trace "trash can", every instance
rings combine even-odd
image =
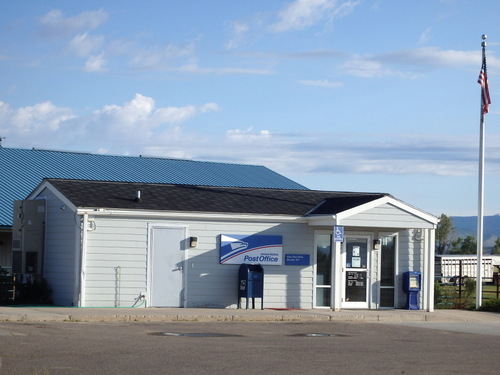
[[[238,308],[241,308],[241,299],[242,297],[246,298],[246,309],[248,309],[249,299],[252,298],[252,308],[255,309],[255,298],[261,298],[261,309],[263,309],[263,300],[264,278],[264,270],[261,264],[248,264],[242,263],[239,268],[238,279]]]
[[[403,288],[405,293],[407,293],[406,309],[411,310],[419,310],[419,293],[421,289],[421,272],[409,271],[403,274]]]

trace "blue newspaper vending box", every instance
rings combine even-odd
[[[407,299],[405,308],[411,310],[419,310],[419,293],[421,290],[421,272],[408,271],[403,274],[403,288],[405,293],[407,293]]]

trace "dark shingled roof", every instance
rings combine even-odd
[[[86,181],[76,180],[46,179],[77,207],[88,208],[128,209],[191,212],[231,213],[254,214],[273,214],[302,216],[308,214],[335,214],[360,205],[390,195],[381,193],[362,193],[303,190],[270,189],[252,188],[200,186],[120,182]],[[141,200],[135,200],[136,192],[140,190]]]

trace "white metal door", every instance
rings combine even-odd
[[[183,298],[183,270],[184,260],[183,251],[185,239],[185,228],[179,227],[151,227],[150,258],[149,266],[150,272],[150,306],[159,307],[181,307]]]
[[[344,284],[343,291],[342,308],[368,308],[369,292],[371,288],[370,275],[370,255],[369,238],[362,236],[351,237],[347,236],[344,243],[343,250],[343,276]]]

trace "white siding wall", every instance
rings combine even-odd
[[[185,265],[184,270],[186,307],[228,307],[235,308],[237,304],[237,283],[238,265],[220,265],[219,260],[219,234],[244,234],[279,235],[283,236],[283,255],[291,253],[310,254],[313,261],[314,230],[305,224],[285,223],[270,223],[176,220],[160,220],[119,217],[89,216],[95,221],[96,229],[88,233],[85,306],[129,307],[133,305],[140,293],[148,291],[148,225],[155,224],[182,226],[187,227],[187,236],[198,236],[198,247],[185,250]],[[264,306],[268,308],[313,308],[313,266],[283,266],[264,266],[265,274]],[[396,291],[398,295],[398,307],[405,307],[406,295],[402,290],[402,276],[405,271],[423,271],[423,241],[415,239],[413,229],[399,231],[398,263]],[[377,279],[379,274],[378,261],[374,261],[372,272],[373,279]],[[372,293],[372,302],[378,301],[378,288],[373,288]],[[260,299],[256,301],[260,307]]]
[[[283,260],[287,253],[295,253],[310,254],[312,262],[313,256],[313,232],[304,224],[274,224],[252,223],[192,223],[189,227],[189,235],[197,236],[199,240],[198,248],[189,250],[189,260],[187,265],[188,287],[187,295],[188,307],[237,307],[237,278],[239,265],[220,265],[219,260],[219,234],[244,234],[279,235],[283,236]],[[264,266],[264,307],[287,308],[312,308],[313,274],[313,266]]]
[[[310,254],[313,260],[313,232],[306,224],[205,221],[176,221],[96,216],[88,216],[95,221],[96,229],[88,233],[85,306],[132,306],[141,292],[147,292],[148,224],[182,225],[187,227],[187,236],[198,236],[198,248],[186,249],[186,259],[184,271],[186,291],[187,307],[237,307],[237,285],[238,265],[220,265],[219,260],[219,234],[246,234],[283,235],[283,257],[289,253]],[[313,266],[284,266],[265,266],[264,306],[279,308],[313,308]]]
[[[237,307],[237,283],[238,265],[220,265],[219,260],[219,234],[240,234],[281,235],[283,239],[283,261],[286,254],[309,254],[312,263],[314,256],[314,229],[305,223],[269,223],[242,221],[204,220],[175,220],[97,215],[89,214],[89,220],[95,222],[95,229],[88,231],[86,254],[84,307],[131,307],[142,293],[148,293],[148,264],[150,225],[164,225],[183,226],[187,228],[186,237],[198,236],[198,247],[185,250],[184,280],[186,307]],[[79,266],[81,245],[80,230],[81,217],[68,210],[61,210],[62,202],[49,192],[45,191],[39,194],[47,199],[47,224],[46,231],[45,276],[53,292],[55,305],[69,305],[77,303],[80,274]],[[398,228],[399,237],[397,283],[398,307],[404,307],[406,296],[401,287],[403,271],[424,271],[423,262],[424,241],[415,237],[414,229],[399,229],[406,226],[420,228],[424,225],[421,219],[388,204],[341,221],[348,231],[360,231],[374,234],[388,228]],[[313,307],[314,273],[313,265],[305,266],[265,266],[264,308],[300,308],[307,309]],[[379,275],[378,260],[374,259],[372,278],[377,280]],[[378,301],[378,288],[372,289],[372,303]]]
[[[148,229],[147,222],[128,219],[95,217],[90,216],[89,219],[94,219],[96,229],[88,232],[85,275],[85,307],[131,307],[140,293],[146,291],[147,253],[147,233]]]
[[[403,290],[403,273],[407,271],[416,271],[422,273],[422,284],[426,276],[424,274],[424,259],[423,254],[425,241],[416,239],[415,236],[415,230],[412,229],[401,231],[399,237],[399,247],[398,288],[397,286],[399,306],[396,306],[404,309],[407,295]],[[423,290],[419,293],[420,297],[420,306],[423,306],[422,302]]]
[[[78,265],[80,257],[80,217],[68,208],[61,209],[62,203],[57,197],[48,190],[43,190],[39,196],[45,198],[47,203],[46,210],[45,248],[44,261],[44,276],[52,290],[52,299],[55,305],[67,306],[76,305],[78,301],[78,297],[77,293],[79,272]]]
[[[433,228],[432,224],[416,216],[393,205],[387,203],[357,214],[342,220],[341,224],[345,226],[355,226],[366,227],[375,226],[379,228]]]

